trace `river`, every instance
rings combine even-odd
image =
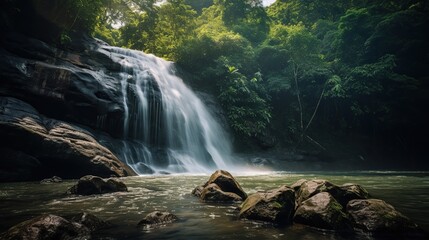
[[[144,176],[123,178],[130,192],[87,196],[67,196],[64,192],[76,182],[69,180],[56,184],[41,184],[37,182],[11,183],[0,183],[0,232],[4,231],[13,225],[24,220],[43,214],[67,215],[85,211],[93,214],[112,223],[113,227],[94,233],[95,239],[251,239],[346,239],[332,232],[322,231],[301,225],[296,225],[278,228],[269,224],[237,219],[236,204],[220,204],[202,203],[190,193],[194,187],[202,184],[208,179],[209,175],[185,175]],[[259,190],[266,190],[278,187],[285,184],[289,185],[302,178],[309,179],[326,179],[338,185],[351,182],[360,184],[365,187],[374,198],[380,198],[391,204],[398,210],[410,218],[428,232],[429,228],[429,172],[396,172],[365,171],[361,172],[271,172],[248,175],[235,176],[246,192],[251,194]],[[180,218],[179,222],[153,229],[144,229],[137,227],[137,223],[148,213],[156,210],[163,210],[172,212]]]

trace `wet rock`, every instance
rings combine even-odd
[[[254,166],[269,166],[273,165],[273,162],[271,160],[264,158],[257,157],[255,158],[250,159],[250,164]]]
[[[295,212],[294,219],[295,222],[323,229],[343,231],[351,231],[351,224],[346,214],[342,211],[343,207],[327,192],[322,192],[317,194],[302,202]]]
[[[45,115],[66,121],[74,122],[94,128],[99,128],[118,138],[122,127],[117,122],[123,121],[124,111],[122,95],[117,92],[120,88],[119,73],[122,67],[110,58],[110,52],[106,50],[94,39],[87,37],[76,38],[75,43],[66,50],[51,46],[39,40],[30,38],[16,33],[10,36],[4,36],[0,49],[0,95],[14,97],[33,104],[41,112]],[[104,117],[104,124],[99,124],[100,117]]]
[[[61,217],[53,215],[44,215],[23,222],[12,227],[7,231],[0,235],[0,239],[9,240],[21,239],[36,240],[52,240],[67,239],[82,240],[91,238],[90,230],[82,224],[74,222],[69,221]]]
[[[91,214],[83,212],[78,214],[65,217],[70,221],[75,222],[81,224],[86,227],[92,232],[101,229],[109,227],[110,225],[109,223],[99,218],[92,214]]]
[[[295,195],[293,189],[286,186],[281,187],[264,193],[259,192],[251,195],[241,204],[240,209],[239,217],[248,219],[264,221],[280,224],[287,224],[291,223],[295,207]]]
[[[301,186],[303,183],[309,181],[305,179],[299,179],[299,180],[292,184],[290,187],[296,191],[298,191]]]
[[[357,199],[365,199],[369,198],[370,195],[369,195],[368,191],[358,184],[348,183],[340,186],[340,190],[336,196],[336,200],[345,208],[349,201]]]
[[[85,195],[100,194],[115,192],[124,192],[128,191],[126,185],[122,182],[118,180],[113,179],[109,179],[105,180],[97,176],[88,175],[79,179],[76,185],[72,186],[67,192],[69,194]]]
[[[227,202],[242,201],[242,198],[236,194],[231,192],[226,192],[222,191],[218,185],[213,183],[212,183],[202,189],[200,199],[206,202]]]
[[[335,198],[340,195],[341,189],[337,186],[325,180],[310,180],[302,183],[297,192],[296,195],[297,206],[301,205],[302,202],[319,193],[324,192],[328,192]]]
[[[349,214],[355,228],[365,233],[368,233],[376,237],[380,237],[394,239],[423,239],[423,234],[416,224],[410,221],[410,219],[404,216],[393,207],[382,200],[376,199],[366,199],[362,200],[351,200],[347,205],[347,211]]]
[[[138,226],[148,227],[153,226],[165,224],[174,222],[178,220],[178,217],[175,215],[171,213],[167,212],[154,211],[154,212],[149,213],[145,218],[138,223]]]
[[[224,170],[217,170],[211,175],[209,179],[205,184],[201,186],[197,186],[192,192],[192,194],[198,197],[203,201],[212,202],[221,202],[242,201],[247,198],[247,194],[243,190],[240,185],[230,173]]]
[[[204,186],[205,187],[213,183],[219,186],[220,189],[225,192],[231,192],[236,194],[242,198],[243,200],[247,198],[247,195],[243,190],[240,185],[230,173],[224,170],[216,170],[211,176],[207,182]]]
[[[150,167],[143,163],[139,162],[139,163],[134,164],[133,168],[139,173],[142,174],[152,174],[156,172]]]
[[[197,197],[201,197],[201,194],[204,189],[204,187],[202,186],[197,186],[192,192],[193,195]]]
[[[125,164],[120,161],[111,151],[101,145],[90,133],[83,129],[74,125],[41,116],[31,105],[17,99],[8,97],[0,97],[0,131],[3,135],[0,139],[0,145],[5,149],[11,149],[8,151],[13,153],[11,157],[17,157],[17,163],[12,164],[6,159],[0,159],[0,172],[12,173],[16,171],[34,171],[29,180],[35,180],[48,177],[55,175],[65,178],[78,178],[85,175],[92,174],[104,177],[115,176],[126,176],[135,175],[134,171]],[[7,181],[20,180],[19,176],[16,180],[10,177],[15,175],[9,173]],[[28,170],[19,170],[24,168]]]
[[[53,177],[41,180],[41,182],[39,183],[43,184],[47,184],[58,183],[62,182],[62,179],[61,178],[57,176],[53,176]]]

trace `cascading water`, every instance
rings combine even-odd
[[[218,168],[226,168],[231,165],[230,158],[231,149],[227,134],[208,111],[202,102],[183,82],[180,78],[174,75],[174,69],[172,63],[138,51],[112,47],[105,47],[110,53],[110,57],[122,65],[121,82],[121,89],[125,113],[123,127],[123,140],[119,152],[120,158],[125,161],[138,173],[169,172],[188,172],[197,173],[208,172]]]

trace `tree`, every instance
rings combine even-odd
[[[305,138],[320,147],[323,147],[310,137],[307,132],[313,121],[317,113],[327,85],[330,74],[320,55],[320,49],[319,40],[302,24],[288,26],[280,25],[273,26],[268,39],[265,44],[269,45],[275,51],[283,51],[287,58],[284,63],[285,68],[274,76],[270,76],[269,81],[271,85],[270,89],[278,91],[288,91],[295,95],[297,103],[297,111],[299,116],[297,131],[298,136],[297,145],[299,145]],[[266,46],[263,50],[270,49]],[[309,111],[305,109],[313,109]],[[272,56],[277,56],[273,53]]]
[[[235,32],[239,33],[246,38],[251,42],[257,44],[264,40],[269,31],[269,20],[261,0],[216,0],[215,4],[220,7],[222,14],[222,19],[227,27]]]
[[[226,78],[220,83],[221,87],[221,93],[219,98],[226,111],[231,127],[240,135],[251,137],[257,137],[258,135],[262,135],[267,128],[271,118],[271,110],[264,89],[260,82],[262,80],[260,75],[256,74],[250,81],[233,66],[226,66],[228,69]]]
[[[166,4],[161,5],[158,14],[158,19],[155,30],[156,34],[156,43],[152,52],[153,53],[161,57],[172,60],[177,60],[177,56],[176,52],[186,39],[193,35],[193,33],[195,26],[196,11],[192,9],[189,5],[185,4],[184,0],[168,0]]]

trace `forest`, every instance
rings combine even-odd
[[[233,239],[237,240],[294,239],[342,240],[347,239],[429,239],[429,162],[427,156],[429,125],[429,0],[79,0],[0,0],[0,239],[115,239],[120,240],[157,239]]]
[[[224,111],[235,142],[235,147],[240,151],[251,151],[287,149],[321,153],[339,158],[374,159],[382,163],[395,162],[406,162],[408,167],[415,168],[428,165],[424,159],[426,152],[428,128],[427,104],[429,99],[428,73],[429,61],[429,3],[425,0],[377,0],[373,1],[337,0],[328,1],[312,0],[278,0],[268,6],[259,0],[67,0],[56,1],[48,5],[42,1],[6,0],[1,3],[2,30],[15,29],[66,49],[73,39],[83,35],[89,35],[101,39],[111,45],[144,51],[176,63],[177,70],[194,89],[211,93],[218,99]],[[42,31],[46,18],[55,19],[56,25]],[[31,2],[44,10],[37,15],[32,12]]]

